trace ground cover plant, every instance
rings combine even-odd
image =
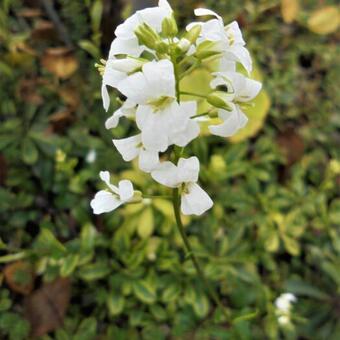
[[[183,219],[186,233],[210,283],[230,315],[227,323],[197,275],[175,226],[171,200],[161,197],[140,204],[124,205],[110,214],[94,216],[89,202],[103,186],[97,176],[100,170],[109,169],[113,183],[128,178],[136,188],[147,188],[145,195],[159,191],[159,185],[139,169],[137,163],[125,163],[111,142],[133,134],[130,123],[124,120],[110,133],[102,123],[111,115],[103,110],[101,99],[101,78],[93,63],[107,57],[115,26],[133,13],[133,3],[108,1],[5,1],[1,2],[0,19],[0,260],[0,338],[25,339],[33,336],[45,339],[167,339],[256,339],[271,338],[335,339],[339,338],[339,213],[339,95],[337,89],[339,74],[337,38],[338,10],[335,1],[203,1],[171,1],[180,30],[194,19],[193,8],[207,7],[222,15],[226,24],[236,19],[240,26],[255,65],[251,77],[263,82],[263,88],[252,107],[247,107],[248,125],[228,140],[208,135],[208,127],[202,129],[202,136],[187,146],[188,155],[196,155],[200,161],[200,183],[213,199],[214,207],[202,217],[188,216]],[[196,70],[184,80],[182,87],[189,92],[204,93],[209,90],[209,70]],[[116,93],[111,96],[112,108],[121,106]]]

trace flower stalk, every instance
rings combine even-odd
[[[230,317],[228,312],[223,305],[215,291],[210,285],[205,275],[203,270],[200,265],[198,260],[195,255],[191,246],[188,238],[185,232],[183,224],[181,219],[180,206],[180,202],[181,196],[179,192],[179,188],[175,187],[172,191],[173,195],[172,200],[177,229],[181,237],[187,253],[186,255],[190,258],[195,268],[197,273],[211,298],[221,310],[227,321],[228,321]],[[175,85],[176,91],[176,97],[179,104],[180,102],[180,95],[186,93],[180,91],[180,77],[178,73],[178,65],[176,62],[176,57],[171,57],[172,61],[174,65]],[[175,157],[177,163],[179,156],[177,150],[175,148]]]
[[[180,214],[180,197],[178,188],[173,188],[173,195],[172,200],[174,213],[176,221],[176,226],[179,233],[181,237],[187,253],[186,255],[190,258],[195,268],[197,273],[211,298],[221,310],[227,321],[230,319],[229,313],[225,308],[214,290],[209,283],[205,276],[204,272],[199,263],[199,262],[194,253],[184,229]]]

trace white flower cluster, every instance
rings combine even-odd
[[[197,113],[197,101],[180,101],[180,78],[192,68],[212,58],[219,60],[219,69],[212,74],[213,79],[210,84],[211,90],[205,97],[212,108],[211,112],[220,118],[221,124],[209,126],[210,133],[218,136],[229,137],[247,124],[247,116],[241,111],[242,104],[255,98],[261,88],[261,84],[237,71],[237,64],[242,65],[246,72],[250,73],[252,69],[252,62],[236,20],[225,27],[221,16],[208,9],[195,9],[196,16],[212,16],[213,18],[205,22],[195,22],[188,25],[185,32],[181,37],[177,37],[178,31],[172,8],[166,0],[160,0],[158,6],[138,11],[115,29],[116,38],[112,42],[108,60],[98,67],[103,76],[102,87],[103,106],[108,112],[110,101],[107,86],[115,88],[126,98],[122,105],[105,123],[107,129],[115,128],[122,117],[134,120],[139,131],[136,135],[121,139],[114,139],[113,143],[126,162],[138,159],[139,168],[143,171],[151,174],[152,178],[161,184],[171,188],[180,188],[182,213],[200,215],[212,206],[213,202],[207,194],[197,183],[199,175],[199,161],[197,157],[181,158],[175,157],[175,164],[169,161],[160,161],[160,153],[166,153],[169,148],[175,146],[183,148],[200,135],[200,120]],[[107,184],[111,192],[99,192],[91,203],[95,214],[114,210],[118,205],[133,199],[132,189],[125,181],[120,182],[119,189],[108,183],[108,173],[101,172],[101,177]]]
[[[291,317],[292,303],[296,302],[297,300],[296,296],[290,293],[284,293],[279,296],[275,301],[276,310],[276,314],[278,319],[279,324],[284,326],[290,324],[291,320]]]

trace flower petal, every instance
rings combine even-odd
[[[118,126],[119,120],[124,114],[121,109],[116,110],[111,117],[108,118],[105,122],[105,128],[108,129],[116,128]]]
[[[210,15],[215,17],[222,21],[221,15],[220,17],[218,14],[211,10],[204,8],[198,8],[194,10],[195,15],[198,16],[208,16]]]
[[[113,139],[113,143],[117,149],[118,151],[122,156],[125,162],[126,161],[130,161],[137,157],[139,155],[141,147],[141,136],[139,133],[139,135],[117,140],[118,139]]]
[[[188,187],[189,192],[185,194],[182,194],[181,203],[181,210],[184,215],[200,215],[202,214],[213,206],[213,202],[209,196],[198,184],[194,183],[190,183]]]
[[[151,175],[153,179],[159,183],[168,187],[174,188],[178,186],[180,183],[180,181],[178,181],[178,171],[177,167],[171,162],[167,161],[159,164],[156,169],[151,172]]]
[[[117,196],[107,191],[103,190],[97,193],[94,198],[90,203],[91,206],[94,214],[99,214],[109,212],[114,210],[118,207],[124,202],[120,201]]]
[[[172,145],[173,144],[174,144],[181,147],[185,147],[187,145],[199,135],[200,131],[200,127],[196,120],[189,120],[185,130],[178,133],[172,135],[170,140]]]
[[[158,165],[159,163],[159,157],[158,152],[151,150],[147,150],[142,148],[140,151],[139,160],[139,167],[142,171],[149,172],[153,171]]]
[[[180,183],[197,182],[199,173],[200,166],[199,161],[197,157],[194,156],[187,159],[183,158],[180,158],[177,165],[178,169],[178,179]]]
[[[120,200],[124,202],[128,201],[129,200],[133,197],[134,193],[134,191],[132,183],[130,180],[121,180],[118,185],[119,189]]]
[[[110,173],[107,171],[101,171],[99,174],[100,177],[102,181],[104,181],[106,184],[114,193],[119,194],[118,188],[110,183]]]

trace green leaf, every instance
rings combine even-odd
[[[105,277],[110,274],[111,270],[110,266],[108,264],[104,263],[93,263],[95,264],[90,264],[83,267],[79,270],[79,275],[83,280],[88,281],[93,281],[101,279]]]
[[[206,295],[202,293],[196,292],[196,295],[194,300],[192,306],[196,315],[200,318],[203,318],[208,314],[209,310],[209,301]]]
[[[101,20],[103,11],[103,1],[101,0],[95,0],[95,1],[92,6],[90,13],[91,17],[91,24],[93,32],[98,32],[100,27]]]
[[[80,47],[91,55],[94,59],[98,60],[100,57],[100,51],[98,47],[92,42],[88,40],[82,40],[78,43]]]
[[[81,237],[80,235],[81,243],[81,247],[83,251],[87,251],[92,250],[92,249],[94,245],[96,234],[96,230],[91,224],[87,224],[85,225],[84,225],[81,231]]]
[[[266,237],[264,245],[265,245],[265,249],[270,252],[275,252],[279,249],[280,241],[278,233],[274,228],[270,228],[266,233],[265,237]]]
[[[77,255],[70,255],[65,258],[62,263],[62,265],[60,269],[60,274],[62,277],[66,277],[71,275],[74,271],[78,264],[79,259],[79,255],[75,254]]]
[[[90,317],[83,320],[78,328],[77,332],[72,338],[72,340],[91,340],[95,338],[96,338],[97,330],[97,322],[95,318],[94,317]]]
[[[140,237],[144,239],[148,238],[153,232],[154,228],[154,218],[152,208],[149,206],[143,211],[139,218],[137,229],[137,232]]]
[[[154,207],[158,210],[164,215],[169,218],[173,218],[173,208],[172,203],[167,200],[160,198],[155,198],[157,199],[153,199],[152,204],[153,202]]]
[[[300,246],[298,242],[294,239],[286,235],[282,235],[282,237],[284,244],[285,248],[287,251],[289,253],[294,256],[298,256],[300,253]]]
[[[40,233],[37,240],[36,247],[40,252],[44,254],[45,253],[50,254],[57,257],[64,255],[66,251],[66,249],[63,244],[58,241],[54,235],[49,229],[45,228],[43,228]]]
[[[329,296],[318,288],[304,281],[297,279],[291,279],[286,282],[285,287],[286,285],[286,291],[290,292],[297,295],[307,296],[320,300],[328,300]]]
[[[145,280],[139,280],[139,281],[133,283],[133,289],[134,293],[138,299],[145,303],[150,304],[154,303],[156,300],[156,293],[154,288],[150,283]]]
[[[38,159],[38,152],[37,148],[35,144],[31,139],[27,138],[23,141],[22,148],[22,158],[25,163],[29,165],[32,165],[36,163]]]
[[[167,285],[162,294],[162,301],[166,303],[169,302],[173,301],[177,299],[181,292],[181,288],[179,284],[175,282],[174,282]]]
[[[124,308],[125,300],[124,296],[115,292],[111,292],[108,297],[107,301],[107,305],[109,312],[111,316],[115,316],[121,314]]]

